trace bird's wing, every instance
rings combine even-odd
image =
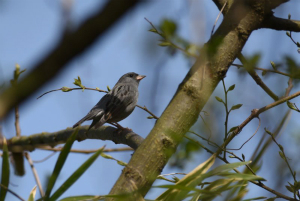
[[[133,88],[134,87],[130,85],[126,85],[122,84],[124,85],[118,85],[113,88],[111,96],[111,100],[108,102],[107,103],[105,113],[105,117],[106,121],[113,118],[117,116],[126,110],[127,106],[133,103],[135,96]]]

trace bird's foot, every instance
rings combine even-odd
[[[127,127],[125,128],[120,125],[120,124],[113,122],[115,123],[110,123],[113,125],[117,127],[116,133],[117,132],[119,134],[120,134],[125,130],[129,131],[127,132],[132,132],[132,129],[131,129]]]

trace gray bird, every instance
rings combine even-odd
[[[138,90],[139,82],[146,76],[137,74],[133,72],[131,72],[122,76],[118,81],[111,91],[101,98],[99,102],[92,108],[88,114],[74,125],[73,128],[77,127],[85,121],[89,120],[93,120],[93,121],[88,130],[92,128],[98,128],[107,122],[119,127],[117,123],[122,120],[129,116],[133,111],[137,103],[139,94]]]

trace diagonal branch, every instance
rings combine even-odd
[[[27,77],[22,80],[13,88],[11,87],[5,90],[0,96],[0,119],[3,119],[11,109],[25,100],[32,94],[57,75],[66,65],[69,62],[75,57],[82,53],[97,40],[99,36],[103,34],[120,18],[139,1],[137,0],[129,0],[125,1],[111,0],[93,16],[86,21],[74,32],[66,32],[56,47],[51,51],[47,57],[36,65]]]
[[[56,146],[56,145],[65,143],[66,141],[74,131],[74,129],[68,128],[67,129],[52,133],[48,133],[44,132],[28,136],[16,137],[7,140],[8,149],[13,152],[32,151],[38,148],[47,148]],[[91,129],[87,134],[86,131],[89,126],[81,126],[78,133],[77,137],[77,141],[82,141],[86,139],[91,139],[108,140],[112,141],[117,144],[124,144],[129,146],[135,150],[141,144],[144,139],[137,134],[131,131],[125,129],[120,132],[114,127],[107,126],[103,126],[98,129]],[[3,143],[2,139],[0,139],[0,149],[2,149]]]
[[[258,75],[253,69],[248,68],[246,63],[247,61],[244,56],[240,53],[238,56],[239,59],[245,67],[245,69],[254,80],[274,101],[277,101],[279,99],[277,95],[273,93],[273,92],[262,80]]]

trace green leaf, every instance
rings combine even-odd
[[[148,31],[152,32],[157,33],[157,30],[153,28],[149,30]]]
[[[267,197],[260,196],[262,197],[257,197],[244,200],[242,201],[248,201],[257,200],[266,199]]]
[[[154,119],[154,117],[152,116],[148,116],[147,119]]]
[[[67,87],[63,87],[60,89],[64,92],[68,92],[74,90],[72,89]]]
[[[181,187],[183,186],[190,189],[194,189],[203,179],[202,175],[213,165],[215,161],[216,156],[214,153],[209,159],[198,166],[192,171],[181,179],[181,180],[177,182],[175,186],[179,186]],[[173,186],[172,188],[170,188],[158,197],[157,200],[182,200],[181,198],[185,197],[185,195],[189,192],[188,190],[182,191],[183,190],[173,189]],[[176,187],[174,187],[174,188],[178,188]]]
[[[12,86],[15,86],[17,83],[17,81],[19,77],[22,73],[26,71],[26,69],[25,69],[21,71],[20,70],[20,65],[18,64],[15,65],[14,78],[11,80],[10,81]]]
[[[285,188],[286,186],[287,190],[293,193],[294,193],[294,189],[290,186],[286,185]]]
[[[289,30],[288,32],[287,30],[286,35],[289,37],[291,37]]]
[[[222,103],[224,103],[224,102],[220,97],[216,96],[215,95],[216,100]]]
[[[122,166],[126,166],[128,164],[122,161],[117,160],[117,163]]]
[[[230,110],[235,110],[240,108],[241,106],[242,108],[242,104],[239,104],[232,106]]]
[[[51,201],[53,200],[54,201],[58,199],[64,192],[78,180],[81,176],[94,162],[103,151],[104,147],[103,147],[96,152],[87,160],[66,180],[49,199]]]
[[[289,101],[285,102],[287,103],[287,105],[289,108],[298,112],[300,112],[297,108],[294,103],[292,103]]]
[[[97,196],[87,195],[84,195],[80,196],[73,196],[61,199],[60,201],[85,201],[90,200],[88,201],[93,200],[97,201],[103,196]]]
[[[276,64],[272,61],[270,61],[271,65],[274,70],[277,70]]]
[[[267,71],[263,70],[262,72],[262,76],[265,76],[267,73]]]
[[[279,151],[279,154],[281,158],[285,160],[286,159],[282,151]]]
[[[234,90],[235,86],[235,84],[231,85],[228,89],[227,92]]]
[[[4,186],[8,188],[9,182],[10,169],[9,168],[9,156],[8,151],[6,138],[3,137],[3,146],[2,161],[2,165],[1,180],[1,184]],[[7,193],[7,190],[3,188],[0,188],[0,201],[4,201]]]
[[[68,139],[60,153],[60,154],[56,162],[52,175],[50,176],[47,188],[45,195],[45,199],[43,200],[47,201],[53,188],[59,174],[66,160],[74,141],[75,141],[77,136],[78,132],[79,129],[77,128]]]
[[[165,19],[161,22],[160,27],[160,28],[166,37],[169,37],[174,35],[177,29],[177,26],[175,22],[171,20],[167,19]]]
[[[113,157],[104,153],[101,153],[101,157],[108,159],[115,159]]]
[[[111,90],[111,89],[107,84],[107,89],[109,93]]]
[[[218,174],[219,176],[223,176],[229,178],[231,178],[237,180],[244,180],[248,181],[253,180],[261,181],[265,181],[267,180],[259,176],[251,174],[237,173],[226,172],[224,173]]]
[[[80,87],[80,89],[81,87],[83,92],[85,88],[82,84],[81,79],[78,75],[78,79],[74,78],[74,83],[73,84]]]
[[[243,64],[244,64],[244,67],[248,70],[246,71],[250,71],[254,70],[254,67],[256,67],[259,61],[261,56],[259,54],[255,54],[251,57],[247,58],[247,60],[245,60]]]
[[[34,186],[30,193],[30,195],[28,199],[28,201],[34,201],[35,200],[36,190],[37,186]]]
[[[162,42],[157,45],[161,46],[168,46],[173,45],[169,42]]]
[[[234,131],[240,126],[235,126],[231,128],[228,132],[229,133]]]

